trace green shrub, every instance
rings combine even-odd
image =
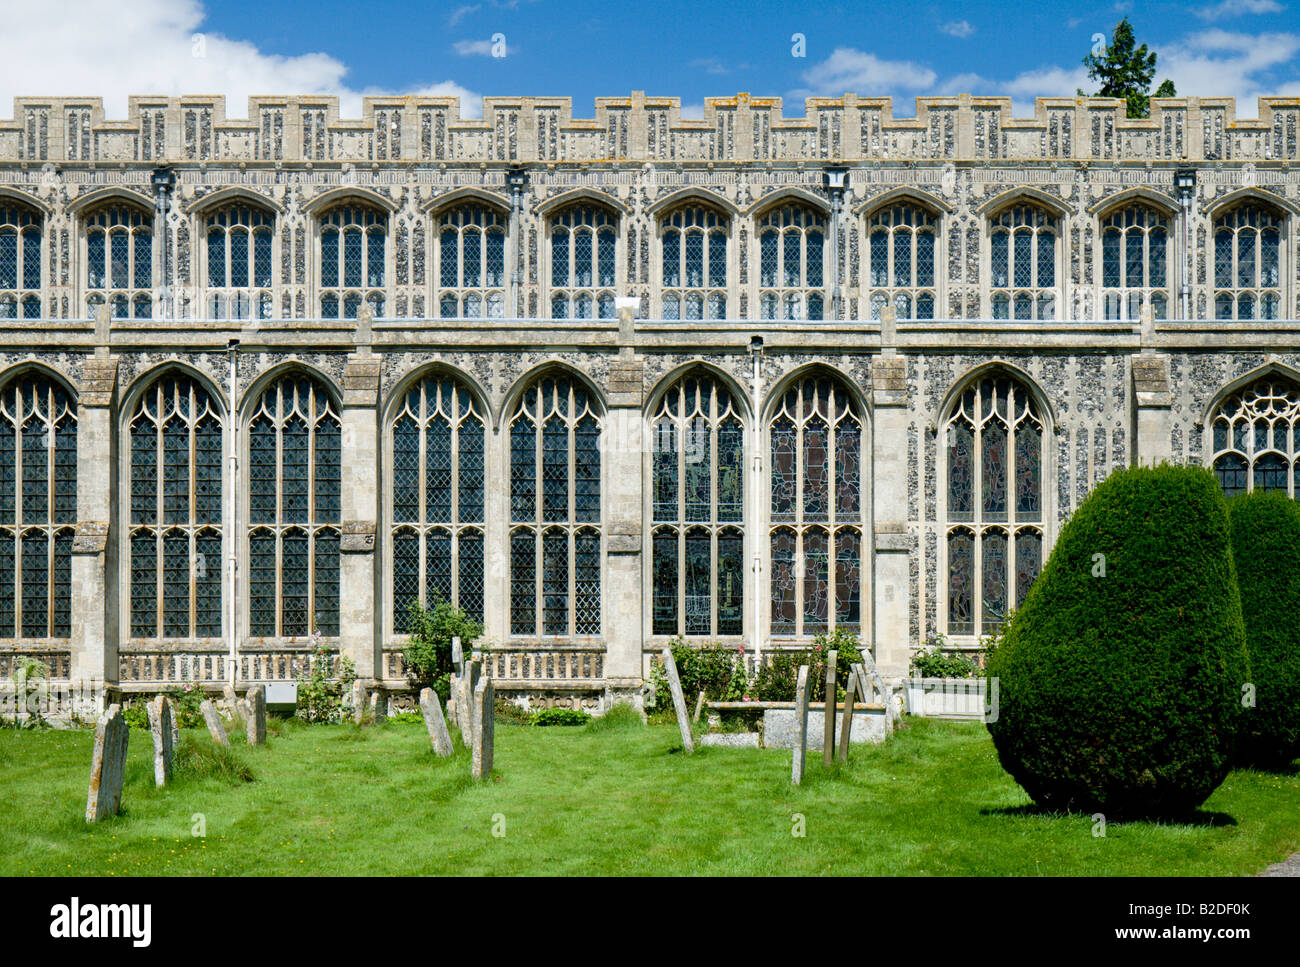
[[[297,680],[297,702],[295,715],[306,723],[338,723],[349,717],[352,685],[356,678],[354,664],[349,655],[337,654],[328,647],[320,644],[320,637],[318,633],[313,636],[315,647],[306,673]]]
[[[947,645],[946,636],[936,632],[927,639],[926,645],[914,654],[911,661],[911,672],[914,677],[927,678],[968,678],[979,677],[981,673],[979,665],[975,658],[967,655],[945,651]]]
[[[145,700],[141,698],[135,698],[129,701],[124,701],[121,708],[123,718],[130,729],[150,730],[150,724]]]
[[[585,725],[592,721],[592,717],[589,713],[580,710],[561,708],[546,708],[534,713],[529,720],[533,726],[574,726]]]
[[[482,624],[468,617],[463,610],[438,597],[432,608],[425,609],[415,600],[410,603],[408,624],[409,638],[403,654],[412,686],[417,690],[430,686],[444,703],[450,698],[450,675],[453,670],[452,657],[452,637],[460,637],[464,652],[468,655],[472,645],[483,633]]]
[[[1300,754],[1300,547],[1300,507],[1282,492],[1256,492],[1234,498],[1229,504],[1234,557],[1242,606],[1255,703],[1242,714],[1237,759],[1240,763],[1268,767],[1285,767]]]
[[[197,728],[205,726],[200,706],[207,697],[201,685],[193,682],[183,686],[172,688],[163,693],[170,699],[178,728]]]
[[[517,725],[529,725],[531,721],[531,713],[516,703],[498,694],[495,699],[494,712],[495,721],[509,723]]]
[[[857,634],[838,626],[832,633],[815,635],[813,647],[793,651],[772,651],[765,655],[754,681],[754,696],[760,701],[794,701],[796,697],[798,670],[801,665],[809,665],[808,689],[810,702],[821,702],[825,700],[826,658],[830,650],[837,650],[836,673],[836,701],[844,698],[852,664],[863,661]]]
[[[987,724],[1003,766],[1041,807],[1100,812],[1113,816],[1180,816],[1202,803],[1227,775],[1240,709],[1240,688],[1248,679],[1240,601],[1231,553],[1227,508],[1214,477],[1204,469],[1166,466],[1119,470],[1101,483],[1068,520],[1044,569],[989,656],[987,674],[999,683],[999,706]]]

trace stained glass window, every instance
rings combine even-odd
[[[141,638],[220,638],[223,628],[221,535],[223,530],[223,476],[224,430],[220,407],[199,382],[185,375],[169,373],[155,380],[139,397],[129,422],[131,495],[129,515],[131,636]]]
[[[439,282],[438,300],[440,315],[444,318],[480,319],[485,318],[503,318],[505,313],[506,257],[506,216],[494,209],[479,205],[465,205],[448,210],[440,215],[435,249],[437,262],[435,277]]]
[[[788,205],[774,209],[761,219],[758,231],[759,256],[760,314],[762,319],[821,320],[825,301],[824,283],[826,252],[826,224],[823,214],[805,206]]]
[[[1239,320],[1278,319],[1285,313],[1282,304],[1282,218],[1272,210],[1250,202],[1216,217],[1214,225],[1213,278],[1216,319]]]
[[[994,633],[1009,610],[1021,604],[1041,566],[1042,532],[1043,423],[1036,404],[1025,386],[1008,376],[985,376],[961,393],[943,429],[947,470],[948,634],[956,636]]]
[[[1216,408],[1210,422],[1211,433],[1210,464],[1226,496],[1258,490],[1274,490],[1300,498],[1300,389],[1289,380],[1273,377],[1262,379],[1224,399]]]
[[[336,407],[322,383],[304,373],[282,375],[264,390],[248,423],[249,487],[249,633],[255,637],[301,637],[317,631],[328,637],[339,634],[339,559],[341,499],[341,424]]]
[[[993,219],[990,228],[990,274],[992,315],[994,319],[1051,320],[1056,318],[1057,290],[1057,219],[1040,209],[1026,205],[1018,205],[1004,211]]]
[[[663,222],[661,235],[662,275],[661,314],[664,319],[725,319],[727,315],[727,251],[728,225],[725,218],[712,209],[694,205],[675,210]]]
[[[273,315],[272,248],[275,219],[273,213],[243,205],[233,205],[212,213],[206,220],[207,243],[205,249],[207,259],[208,307],[212,319],[270,319]],[[330,255],[337,258],[337,249]]]
[[[114,318],[149,318],[152,314],[153,257],[152,214],[140,209],[118,205],[97,210],[86,221],[87,274],[86,279],[88,314],[93,315],[99,305],[107,303]]]
[[[521,396],[510,419],[511,541],[511,631],[512,635],[570,638],[598,636],[601,632],[601,501],[600,420],[595,402],[582,384],[564,375],[548,375],[534,381]]]
[[[320,219],[320,301],[322,318],[339,318],[341,305],[343,318],[356,318],[364,301],[376,317],[384,315],[387,216],[375,209],[353,205],[333,208]]]
[[[62,385],[32,372],[10,382],[0,392],[0,638],[69,638],[71,634],[70,611],[70,563],[73,529],[77,519],[77,429],[75,403]]]
[[[883,309],[890,304],[894,307],[897,320],[927,320],[935,318],[937,301],[936,261],[938,221],[930,212],[913,204],[898,204],[884,208],[871,216],[868,232],[869,268],[871,317],[878,320]]]
[[[742,635],[744,614],[743,584],[744,428],[738,405],[722,382],[704,374],[691,374],[674,382],[660,399],[650,423],[654,530],[652,544],[654,581],[652,631],[656,635],[689,636]]]
[[[410,601],[430,607],[439,599],[461,608],[473,619],[483,621],[483,549],[485,464],[483,411],[465,384],[451,376],[431,375],[412,385],[405,393],[401,407],[391,424],[393,498],[392,509],[392,629],[397,635],[407,632]]]
[[[551,224],[551,316],[556,319],[579,318],[613,318],[616,257],[616,218],[604,209],[584,206],[567,209],[553,218]]]
[[[42,219],[35,211],[6,203],[0,205],[0,319],[35,319],[41,316],[42,277],[41,263]]]
[[[861,563],[861,541],[864,508],[861,471],[864,423],[856,400],[842,382],[827,376],[811,375],[787,389],[769,424],[771,540],[771,631],[774,636],[810,636],[839,626],[857,632],[861,624],[861,603],[865,578]]]
[[[1168,276],[1168,218],[1148,206],[1133,205],[1114,212],[1103,220],[1101,234],[1102,261],[1101,282],[1105,319],[1137,320],[1142,306],[1150,306],[1155,319],[1167,319],[1169,303]]]

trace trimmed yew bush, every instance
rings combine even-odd
[[[1241,687],[1248,679],[1241,606],[1233,564],[1227,505],[1212,474],[1200,468],[1164,466],[1118,470],[1097,487],[1066,523],[1043,571],[988,658],[987,675],[999,680],[999,714],[988,725],[1002,765],[1041,807],[1131,816],[1180,816],[1200,805],[1228,773],[1241,706]]]
[[[1231,499],[1229,506],[1232,542],[1251,670],[1251,683],[1255,686],[1254,707],[1243,711],[1237,758],[1240,763],[1271,768],[1284,767],[1300,755],[1300,506],[1281,492],[1256,492]]]

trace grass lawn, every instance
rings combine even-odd
[[[524,727],[497,723],[496,770],[488,783],[473,783],[466,749],[444,761],[432,755],[422,723],[391,722],[379,727],[279,725],[264,748],[247,748],[237,736],[231,759],[248,766],[254,782],[183,769],[164,791],[153,787],[149,733],[132,730],[122,816],[88,827],[83,820],[93,732],[0,730],[0,875],[473,874],[1254,874],[1300,846],[1300,776],[1235,771],[1188,824],[1109,824],[1104,838],[1094,837],[1091,816],[1037,814],[1022,791],[999,767],[982,724],[910,720],[909,726],[883,747],[856,746],[848,768],[825,771],[819,754],[811,755],[803,787],[791,787],[789,752],[706,748],[687,758],[673,726]],[[212,764],[214,748],[203,730],[186,730],[192,760]],[[806,836],[792,836],[796,813],[805,816]],[[206,819],[206,837],[193,836],[197,813]]]

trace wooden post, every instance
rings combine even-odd
[[[838,652],[830,649],[826,656],[827,665],[823,714],[823,760],[825,766],[830,766],[833,761],[835,746],[836,677]]]
[[[838,754],[838,760],[842,763],[847,763],[853,717],[854,701],[858,686],[858,673],[854,670],[850,675],[846,688],[845,706],[840,731]]]

